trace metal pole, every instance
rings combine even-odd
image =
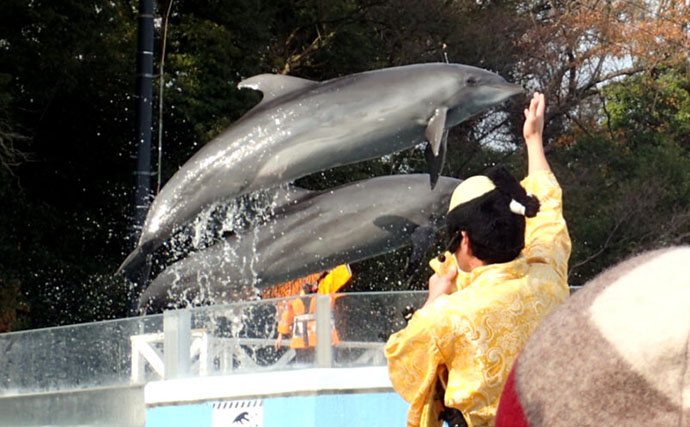
[[[151,184],[151,155],[152,111],[153,57],[154,26],[153,21],[153,0],[139,0],[139,6],[137,42],[136,79],[135,97],[136,101],[135,112],[135,142],[137,149],[137,167],[135,173],[136,179],[134,201],[134,220],[132,226],[133,247],[136,247],[152,197]],[[139,292],[139,288],[148,280],[149,266],[147,265],[134,279],[129,291],[129,315],[136,315],[136,302]]]
[[[153,10],[153,0],[139,0],[138,39],[135,100],[136,98],[136,136],[137,156],[136,183],[134,207],[134,225],[135,245],[140,234],[152,196],[151,187],[151,149],[152,105],[153,63],[153,43],[154,39]]]

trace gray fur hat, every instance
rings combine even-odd
[[[496,421],[496,427],[623,426],[671,426],[690,427],[690,245],[647,252],[617,265],[596,277],[547,317],[528,342],[513,368],[501,398]]]

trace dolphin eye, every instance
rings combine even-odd
[[[469,86],[473,86],[477,85],[478,82],[476,78],[474,77],[468,77],[466,81],[466,85]]]

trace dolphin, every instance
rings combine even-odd
[[[189,255],[161,272],[139,298],[139,308],[165,308],[186,302],[232,302],[248,285],[262,288],[329,269],[341,264],[359,261],[403,247],[414,245],[407,267],[417,266],[434,240],[436,231],[445,224],[444,219],[451,194],[462,180],[441,176],[434,190],[430,190],[426,173],[384,176],[360,181],[322,192],[296,191],[292,200],[277,208],[274,216],[262,225],[233,235],[214,245]]]
[[[522,91],[521,87],[507,82],[497,74],[478,68],[461,64],[425,63],[363,72],[321,82],[283,75],[263,74],[251,77],[239,83],[239,88],[250,88],[264,93],[261,102],[197,152],[171,177],[154,200],[147,214],[137,246],[117,270],[129,276],[141,266],[146,257],[172,235],[174,229],[193,219],[204,207],[217,200],[236,197],[261,189],[292,181],[321,170],[375,158],[409,148],[426,140],[432,188],[442,168],[448,129]]]

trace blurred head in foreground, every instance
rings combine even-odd
[[[503,391],[496,420],[496,427],[543,426],[690,426],[690,245],[647,252],[621,263],[597,276],[546,318],[528,342],[513,368]]]

